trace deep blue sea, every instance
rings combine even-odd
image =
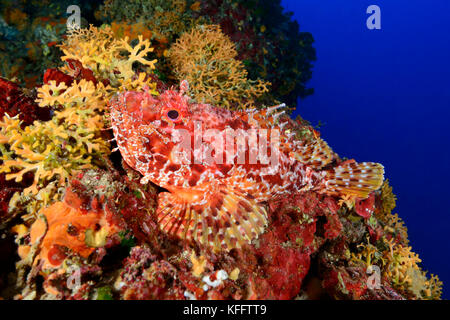
[[[316,124],[320,121],[326,124],[321,128],[322,136],[341,157],[353,158],[359,161],[375,161],[384,164],[388,178],[398,199],[395,211],[404,219],[409,231],[410,243],[423,261],[424,268],[438,275],[444,283],[444,299],[450,299],[450,164],[450,0],[375,0],[371,1],[355,0],[282,0],[283,7],[294,13],[294,17],[299,22],[301,31],[311,32],[314,38],[317,57],[309,85],[315,89],[315,93],[301,101],[295,113]],[[370,5],[378,5],[381,11],[381,30],[369,30],[365,24],[369,15],[365,12]]]

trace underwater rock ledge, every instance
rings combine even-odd
[[[144,101],[177,106],[176,111],[183,115],[182,105],[195,106],[207,114],[231,116],[239,113],[261,115],[264,125],[283,126],[282,132],[301,144],[306,151],[295,161],[305,161],[307,167],[320,168],[316,176],[308,170],[311,185],[337,168],[361,170],[356,161],[342,159],[331,151],[315,129],[304,119],[290,119],[287,115],[271,116],[268,106],[282,98],[297,99],[280,78],[264,77],[264,64],[244,60],[253,54],[245,50],[245,45],[253,36],[261,40],[254,49],[263,52],[262,33],[276,34],[276,29],[262,24],[263,16],[252,26],[246,14],[255,8],[238,1],[243,16],[238,16],[230,1],[214,1],[216,7],[201,1],[168,1],[162,8],[160,29],[150,29],[151,21],[134,22],[141,9],[136,3],[135,11],[121,12],[117,1],[104,1],[111,14],[101,18],[110,25],[72,30],[58,47],[61,51],[59,67],[48,67],[42,77],[42,83],[26,89],[13,81],[0,77],[0,298],[5,299],[356,299],[364,300],[440,299],[443,285],[435,275],[428,276],[421,266],[421,260],[409,245],[407,230],[401,218],[393,212],[397,200],[387,179],[382,183],[380,166],[367,167],[373,175],[361,189],[339,193],[339,179],[334,193],[312,188],[274,195],[265,200],[256,214],[264,218],[264,225],[241,233],[246,238],[223,249],[213,246],[197,237],[178,232],[188,216],[176,216],[163,227],[160,211],[175,205],[161,202],[161,195],[167,191],[164,185],[155,185],[144,173],[145,154],[135,151],[131,133],[124,143],[118,133],[127,112],[141,120],[150,117],[151,110],[140,109]],[[244,193],[244,201],[236,202],[236,212],[248,215],[253,199]],[[309,79],[307,71],[295,88],[307,92],[304,83]],[[282,55],[273,46],[266,49],[273,59]],[[236,21],[245,21],[244,33],[237,32]],[[309,50],[303,69],[308,70],[312,54]],[[193,24],[185,31],[179,23],[186,20]],[[126,13],[132,15],[119,24],[118,17]],[[288,79],[299,78],[282,67]],[[124,93],[128,103],[117,106]],[[284,24],[298,31],[287,19]],[[196,184],[185,175],[186,184]],[[204,215],[203,225],[211,217]],[[203,71],[208,77],[198,77]],[[181,82],[180,91],[174,88]],[[182,68],[190,63],[193,68]]]

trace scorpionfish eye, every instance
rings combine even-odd
[[[174,121],[177,121],[178,120],[180,115],[178,111],[176,110],[170,110],[169,112],[168,110],[167,117],[170,119]]]

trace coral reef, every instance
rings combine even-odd
[[[58,179],[60,185],[64,185],[66,181],[73,171],[88,168],[103,164],[98,162],[101,157],[109,152],[109,148],[106,142],[99,137],[102,126],[102,122],[88,113],[84,113],[81,117],[74,112],[74,116],[69,119],[58,114],[53,120],[42,123],[38,122],[23,129],[20,128],[20,120],[5,116],[0,124],[0,140],[3,151],[1,172],[5,172],[7,181],[13,179],[17,182],[21,182],[26,173],[32,171],[34,175],[34,180],[32,185],[24,190],[25,193],[31,192],[35,195],[38,191],[38,187],[46,185],[54,179]]]
[[[265,100],[269,105],[275,101],[282,101],[292,106],[296,105],[298,97],[303,97],[312,93],[312,89],[307,88],[306,83],[311,77],[312,62],[315,58],[315,52],[312,46],[313,40],[311,34],[299,31],[298,23],[293,21],[290,13],[285,13],[279,1],[267,0],[216,0],[212,1],[178,0],[133,0],[126,3],[116,0],[96,1],[80,0],[59,2],[26,0],[22,1],[14,0],[0,6],[0,57],[2,67],[1,76],[27,84],[30,88],[36,85],[46,68],[60,66],[60,58],[61,54],[56,45],[62,40],[66,31],[66,8],[70,5],[78,5],[83,8],[82,25],[87,27],[87,20],[92,23],[99,21],[110,24],[115,35],[120,38],[127,36],[132,40],[137,39],[138,34],[151,41],[159,61],[160,75],[172,80],[173,76],[167,62],[166,58],[170,45],[183,34],[198,25],[209,24],[218,24],[236,45],[239,60],[243,62],[251,80],[262,79],[272,84],[273,90],[265,94]]]
[[[194,2],[190,0],[171,0],[167,1],[159,0],[148,0],[144,1],[138,0],[129,1],[124,5],[122,1],[114,0],[106,0],[96,13],[97,18],[110,25],[116,36],[121,37],[127,36],[131,39],[136,39],[140,35],[151,41],[152,46],[155,50],[155,55],[158,59],[158,67],[159,75],[166,80],[173,78],[172,70],[168,64],[167,57],[168,50],[171,44],[183,33],[188,31],[196,25],[209,22],[208,17],[203,17],[193,16],[198,9],[199,2]]]
[[[64,38],[66,31],[67,8],[71,5],[77,5],[83,8],[83,17],[89,17],[89,12],[94,10],[95,2],[87,0],[76,0],[72,1],[66,0],[56,2],[48,0],[39,1],[33,0],[13,0],[11,1],[1,1],[0,6],[0,76],[14,80],[31,88],[38,84],[44,71],[48,68],[60,66],[60,52],[56,46]]]
[[[44,75],[44,85],[29,93],[14,83],[0,78],[2,89],[0,143],[2,156],[1,176],[6,185],[3,191],[2,214],[9,220],[25,210],[24,220],[34,221],[40,208],[47,206],[53,200],[60,200],[67,182],[78,170],[90,168],[106,167],[109,160],[110,148],[109,135],[107,131],[107,104],[112,95],[119,90],[139,90],[143,87],[156,89],[158,83],[151,74],[135,73],[131,67],[138,63],[152,69],[154,62],[143,58],[151,49],[145,40],[135,46],[130,46],[125,39],[115,39],[110,28],[100,29],[92,26],[88,29],[74,30],[61,46],[66,64],[59,69],[47,69]],[[90,53],[97,51],[99,55],[90,55],[92,59],[83,58],[86,50]]]
[[[39,211],[39,216],[29,228],[24,225],[16,226],[13,230],[17,235],[18,252],[21,258],[17,265],[19,271],[16,281],[22,292],[15,298],[25,298],[31,295],[44,299],[55,298],[70,298],[75,299],[88,298],[90,293],[94,294],[99,285],[91,280],[84,282],[83,277],[100,277],[104,271],[100,266],[103,259],[108,259],[107,253],[118,250],[121,255],[126,255],[134,241],[133,233],[139,239],[152,237],[151,232],[156,226],[148,212],[154,205],[153,196],[156,191],[149,186],[145,188],[112,172],[88,170],[78,174],[71,182],[65,193],[64,200],[55,202],[51,205]],[[43,277],[44,284],[42,293],[36,289],[35,282],[25,277],[29,272],[35,277]],[[126,188],[132,188],[133,193],[125,193]],[[145,225],[147,229],[137,229]],[[121,199],[119,204],[116,199]]]
[[[229,36],[236,46],[237,58],[243,62],[251,80],[261,79],[272,84],[273,89],[265,94],[264,100],[268,105],[278,100],[292,106],[296,106],[298,97],[305,97],[314,91],[305,85],[311,77],[312,63],[316,57],[314,48],[312,47],[313,39],[310,33],[299,31],[298,23],[292,20],[292,14],[285,12],[279,1],[267,0],[200,0],[176,0],[162,1],[158,0],[144,1],[138,0],[128,1],[126,5],[117,0],[106,0],[97,12],[98,18],[105,22],[110,23],[119,35],[123,34],[135,38],[144,25],[151,33],[146,32],[156,50],[159,61],[159,68],[168,79],[172,78],[171,69],[167,66],[166,57],[167,49],[184,33],[189,32],[198,25],[220,25],[224,33]]]
[[[307,88],[306,83],[312,76],[312,63],[316,58],[315,50],[312,46],[313,38],[310,33],[299,31],[298,23],[292,20],[292,14],[285,12],[279,0],[233,0],[229,1],[223,0],[202,0],[199,14],[211,17],[211,22],[220,25],[225,34],[229,36],[236,45],[239,54],[238,58],[242,60],[247,67],[250,79],[262,78],[272,84],[272,89],[266,97],[270,104],[274,100],[283,102],[291,106],[296,106],[298,97],[305,97],[313,92],[312,88]]]
[[[147,29],[149,39],[153,40],[157,43],[157,47],[164,48],[163,46],[174,41],[177,35],[190,29],[196,23],[193,17],[193,13],[199,5],[194,3],[189,5],[190,1],[182,0],[173,0],[169,1],[157,0],[144,1],[138,0],[128,1],[124,6],[122,2],[117,0],[106,0],[97,12],[98,17],[106,22],[111,23],[114,29],[120,32],[135,34],[141,29]]]
[[[414,296],[420,299],[434,299],[440,297],[442,284],[433,274],[428,280],[425,273],[419,266],[421,261],[416,253],[412,252],[410,247],[405,247],[401,244],[395,242],[391,237],[390,241],[383,238],[374,245],[370,243],[358,245],[358,254],[352,253],[352,257],[351,264],[356,265],[365,263],[367,268],[375,265],[380,268],[382,277],[401,293],[407,297]]]
[[[133,64],[139,64],[143,71],[148,70],[149,72],[155,68],[156,59],[150,60],[145,58],[147,54],[153,51],[149,41],[140,36],[138,38],[138,43],[131,47],[128,36],[123,39],[115,37],[113,32],[110,27],[98,28],[91,25],[88,29],[75,29],[70,32],[68,38],[60,47],[63,53],[62,61],[77,61],[86,69],[93,73],[93,76],[101,80],[107,84],[115,88],[121,87],[122,90],[140,89],[132,82],[133,77],[138,76],[133,69]],[[137,81],[144,86],[153,86],[149,81]],[[70,72],[67,68],[63,68],[63,71]]]
[[[182,91],[189,94],[193,104],[205,102],[221,107],[215,113],[232,114],[227,109],[258,108],[243,114],[249,122],[251,114],[284,127],[284,134],[309,146],[319,143],[315,151],[332,162],[326,165],[349,169],[357,164],[351,160],[344,161],[329,150],[317,131],[304,119],[291,120],[287,115],[269,115],[278,108],[264,108],[265,104],[281,99],[293,104],[297,97],[309,94],[306,83],[310,76],[310,63],[314,58],[310,35],[298,33],[298,27],[282,9],[278,1],[255,0],[173,1],[129,1],[124,7],[120,1],[106,0],[96,16],[109,24],[72,30],[63,38],[59,30],[46,46],[60,52],[45,59],[11,55],[12,45],[0,58],[8,59],[3,75],[27,83],[33,89],[24,89],[16,82],[0,78],[0,230],[6,235],[0,239],[0,297],[7,299],[278,299],[440,299],[443,285],[435,275],[427,275],[418,256],[409,245],[407,230],[399,216],[393,213],[397,200],[387,179],[378,191],[366,190],[367,197],[357,193],[328,194],[302,190],[272,197],[264,203],[267,225],[260,235],[228,250],[217,250],[199,241],[192,241],[165,231],[158,220],[158,210],[163,189],[150,183],[141,184],[143,175],[128,165],[125,157],[117,151],[120,141],[113,138],[114,117],[112,103],[125,92],[139,92],[127,98],[145,97],[161,102],[165,108],[184,101],[170,86],[182,79]],[[1,39],[14,39],[30,28],[23,15],[34,16],[37,24],[46,15],[52,21],[59,15],[39,14],[3,6],[0,33]],[[34,46],[32,38],[21,38],[14,44]],[[140,113],[138,107],[132,110],[138,118],[149,117],[150,110]],[[47,4],[32,1],[37,8]],[[34,79],[23,81],[27,73]]]
[[[50,110],[47,108],[39,108],[34,101],[35,97],[35,93],[20,88],[17,84],[2,78],[0,78],[0,118],[3,118],[6,114],[12,117],[18,116],[21,121],[23,126],[31,125],[36,120],[41,120],[45,121],[50,119]]]
[[[150,185],[140,185],[138,174],[125,167],[126,175],[113,171],[88,170],[76,176],[66,190],[64,199],[40,210],[40,216],[30,228],[20,225],[13,228],[17,235],[18,251],[22,259],[18,264],[19,271],[17,283],[24,288],[15,298],[126,299],[313,299],[332,297],[344,299],[435,299],[440,297],[441,284],[435,275],[428,278],[418,265],[421,261],[409,248],[390,240],[371,238],[369,219],[359,218],[355,210],[339,206],[337,199],[310,192],[274,200],[269,203],[270,217],[269,227],[259,240],[233,252],[214,253],[206,248],[169,238],[159,230],[154,216],[150,214],[156,207],[155,197],[157,190]],[[371,269],[379,265],[382,271],[380,283],[372,286],[370,281]],[[27,274],[43,278],[43,289],[35,288],[35,280],[25,279]]]

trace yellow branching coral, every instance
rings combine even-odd
[[[347,208],[351,210],[355,206],[355,202],[357,198],[355,195],[347,194],[349,195],[343,195],[339,201],[338,202],[338,203],[341,208],[344,204],[348,207]]]
[[[156,10],[154,14],[154,18],[150,20],[150,23],[149,27],[153,30],[155,30],[157,39],[162,39],[170,37],[171,33],[179,33],[186,29],[186,24],[190,25],[189,24],[187,19],[182,19],[186,11],[186,0],[181,0],[163,1],[159,0],[159,2],[163,2],[167,3],[168,10]]]
[[[154,33],[154,39],[163,44],[171,41],[175,35],[179,35],[184,31],[188,30],[194,25],[201,21],[205,21],[205,18],[201,17],[194,19],[191,14],[187,14],[187,4],[185,0],[173,0],[169,1],[163,0],[152,0],[157,5],[165,7],[163,10],[154,10],[153,18],[148,21],[149,25],[148,26]],[[195,11],[196,7],[194,5],[194,10],[191,6],[191,10]]]
[[[0,122],[1,159],[3,163],[0,167],[0,172],[5,172],[8,180],[22,181],[24,174],[34,172],[34,180],[32,185],[24,190],[25,194],[30,193],[37,194],[39,189],[43,187],[53,180],[57,179],[60,185],[64,186],[72,171],[104,165],[104,157],[110,153],[109,143],[100,136],[103,125],[103,120],[95,117],[93,113],[88,110],[81,110],[76,123],[66,122],[64,117],[54,117],[51,121],[45,122],[36,121],[33,125],[27,126],[23,130],[20,126],[20,120],[6,116]]]
[[[399,239],[404,245],[408,245],[409,241],[408,236],[408,232],[407,228],[404,223],[404,221],[397,215],[399,214],[390,214],[385,221],[386,224],[384,228],[385,230],[390,232],[391,233],[395,236],[399,237]]]
[[[384,260],[382,260],[382,256],[378,251],[377,247],[373,245],[372,245],[368,239],[366,244],[359,244],[357,249],[361,250],[356,254],[351,252],[353,262],[361,262],[365,263],[367,267],[368,267],[374,264],[380,264],[384,265]]]
[[[394,239],[383,239],[382,245],[376,246],[367,241],[367,244],[362,244],[358,246],[360,252],[356,253],[352,253],[351,261],[357,264],[362,263],[369,267],[372,265],[378,265],[382,272],[383,277],[390,279],[396,288],[402,292],[407,296],[417,299],[436,299],[440,298],[442,291],[442,285],[437,276],[433,275],[428,279],[426,276],[426,272],[422,270],[420,266],[421,260],[417,254],[411,251],[411,247],[402,245],[395,242]]]
[[[422,261],[417,254],[411,251],[412,247],[406,247],[396,244],[392,239],[386,242],[389,246],[389,250],[384,251],[385,260],[387,263],[385,270],[385,274],[392,280],[395,285],[406,285],[408,286],[412,284],[413,279],[410,278],[409,274],[411,269],[419,270],[420,269],[418,265]]]
[[[38,212],[42,209],[55,202],[60,201],[63,197],[65,189],[64,187],[58,187],[58,181],[53,181],[43,188],[39,189],[38,193],[34,195],[30,193],[26,194],[23,192],[16,192],[10,200],[8,209],[13,215],[22,213],[21,217],[23,221],[31,225],[35,221],[38,216]]]
[[[244,64],[236,58],[237,52],[234,44],[221,30],[218,25],[209,25],[196,27],[190,32],[183,34],[169,50],[169,59],[178,80],[187,80],[190,85],[190,93],[198,102],[213,104],[231,109],[240,108],[246,108],[254,104],[256,99],[268,90],[269,83],[260,80],[254,81],[248,79]]]
[[[142,72],[141,72],[130,78],[127,78],[120,81],[120,88],[125,91],[141,91],[145,89],[146,87],[150,89],[150,93],[157,96],[158,92],[156,90],[156,84],[146,73]]]
[[[389,247],[389,251],[385,252],[386,260],[390,262],[386,267],[386,275],[393,279],[394,283],[403,287],[408,291],[415,295],[416,299],[439,299],[442,292],[442,283],[436,275],[431,275],[429,280],[424,272],[419,265],[422,261],[417,254],[411,251],[411,246],[404,246],[397,244],[396,245],[392,239],[388,241]]]
[[[389,215],[396,206],[396,202],[397,198],[396,197],[393,193],[392,188],[389,184],[389,180],[387,179],[386,179],[382,186],[381,190],[381,194],[382,204],[381,206],[383,215]]]
[[[426,296],[426,297],[430,297],[432,299],[440,299],[442,295],[443,283],[439,278],[437,275],[431,274],[429,279],[425,282],[426,286],[424,292]]]
[[[143,67],[152,70],[155,68],[156,59],[151,60],[147,59],[147,55],[153,51],[149,39],[144,39],[142,35],[138,36],[138,42],[135,46],[131,46],[128,37],[121,39],[115,37],[114,33],[110,27],[98,28],[91,25],[88,29],[76,29],[72,30],[67,39],[60,47],[64,54],[61,60],[66,61],[70,59],[79,61],[84,67],[93,71],[95,76],[100,79],[106,79],[110,81],[111,86],[116,87],[120,86],[123,81],[134,76],[133,64],[139,63]],[[61,70],[71,73],[70,68],[66,67]]]
[[[396,207],[396,197],[393,192],[392,188],[389,184],[389,180],[386,179],[381,188],[381,203],[376,210],[375,215],[379,222],[384,226],[384,230],[390,233],[395,237],[399,239],[405,246],[409,243],[407,229],[402,219],[396,214],[392,214],[392,210]]]
[[[59,106],[70,107],[77,106],[77,108],[88,109],[100,111],[105,111],[107,101],[103,95],[106,90],[99,90],[93,82],[82,79],[78,82],[75,81],[70,87],[67,87],[63,81],[57,85],[55,81],[51,81],[38,89],[38,99],[37,101],[41,107],[61,107]],[[97,86],[104,87],[100,82]]]
[[[50,183],[56,180],[59,187],[64,185],[74,170],[103,166],[110,151],[109,142],[102,136],[106,126],[107,104],[113,94],[119,90],[141,90],[145,87],[155,88],[157,84],[153,84],[147,74],[143,72],[136,74],[132,66],[137,63],[143,68],[154,69],[155,60],[147,60],[147,54],[153,51],[149,42],[139,35],[137,45],[133,46],[128,42],[128,38],[120,39],[115,38],[110,28],[100,29],[92,26],[87,29],[76,29],[71,31],[66,42],[61,46],[64,61],[71,59],[78,61],[86,68],[92,70],[98,79],[106,80],[107,86],[101,80],[96,83],[83,79],[74,81],[69,85],[63,82],[50,81],[38,89],[38,104],[42,107],[51,107],[55,110],[53,118],[47,122],[36,122],[22,130],[19,119],[5,117],[0,123],[0,147],[2,164],[0,168],[0,172],[5,172],[7,179],[21,181],[25,173],[34,172],[34,180],[32,185],[23,192],[22,198],[30,193],[35,195]],[[69,65],[60,69],[73,76],[75,71]]]

